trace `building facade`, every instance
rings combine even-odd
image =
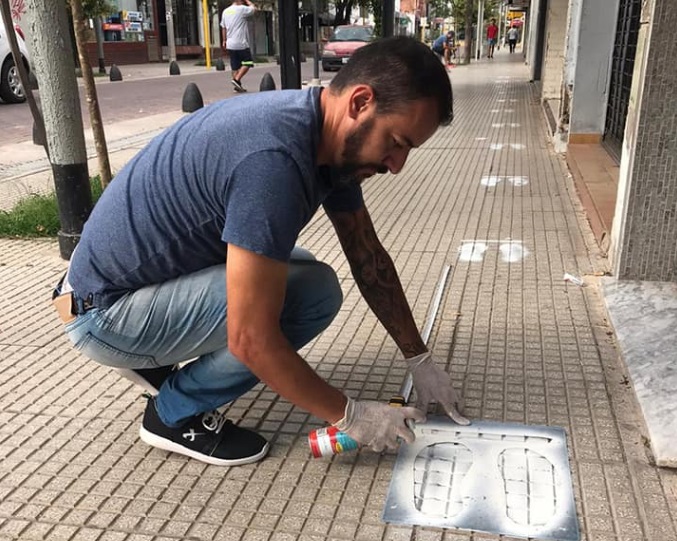
[[[533,79],[540,88],[541,98],[556,149],[565,153],[597,242],[608,254],[615,277],[621,280],[677,282],[677,70],[672,68],[674,30],[677,26],[677,3],[670,0],[532,0],[529,14],[531,30],[525,57]]]
[[[91,20],[92,32],[88,50],[92,62],[96,64],[97,51],[95,40],[96,25],[101,24],[106,64],[123,64],[168,61],[170,57],[168,23],[172,20],[175,49],[177,58],[204,58],[206,40],[210,43],[212,59],[222,56],[219,24],[222,11],[231,3],[227,0],[111,0],[116,10],[104,16],[101,21]],[[274,1],[261,0],[256,3],[258,10],[250,22],[251,45],[254,56],[271,56],[274,50],[273,11]],[[205,6],[208,19],[209,36],[205,41],[204,21]]]

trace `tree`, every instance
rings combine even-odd
[[[463,23],[466,18],[467,5],[470,4],[465,0],[450,0],[451,4],[450,10],[450,15],[458,22]],[[497,18],[499,13],[499,5],[502,0],[486,0],[485,4],[484,19],[486,21],[492,18]],[[478,14],[478,6],[476,0],[472,9],[472,20],[476,21]],[[436,2],[441,0],[432,0]]]
[[[69,38],[69,26],[65,3],[48,0],[26,0],[27,12],[32,31],[30,37],[33,67],[40,83],[40,94],[45,123],[50,160],[55,185],[61,228],[58,234],[60,252],[63,259],[69,259],[79,239],[84,224],[92,208],[92,200],[87,163],[87,157],[77,81],[72,61],[71,42]]]
[[[95,31],[95,36],[97,43],[97,50],[99,57],[99,73],[105,73],[105,66],[103,44],[103,38],[101,28],[102,22],[102,18],[118,11],[117,6],[108,0],[81,0],[84,19],[93,19],[96,26]],[[75,25],[73,18],[69,0],[65,0],[69,20],[72,24],[69,28],[71,35],[71,41],[73,45],[74,61],[76,67],[79,67],[79,56],[77,52],[77,46],[76,37],[74,33]]]
[[[451,13],[457,26],[457,31],[465,41],[465,64],[469,63],[472,56],[473,27],[477,21],[478,15],[478,4],[476,0],[451,0]],[[502,0],[485,0],[484,21],[487,21],[493,18],[498,18],[499,10],[499,6]],[[478,32],[482,32],[481,28]],[[474,38],[481,37],[479,35]]]
[[[472,54],[473,30],[472,32],[473,24],[473,20],[476,18],[473,14],[473,0],[466,0],[465,11],[465,23],[464,27],[465,43],[465,53],[464,58],[465,64],[470,64]]]
[[[105,189],[111,180],[111,171],[105,136],[93,74],[86,47],[87,42],[85,13],[83,7],[83,0],[70,0],[70,4],[79,58],[88,106],[91,126],[93,131],[99,166],[102,188]]]
[[[95,28],[95,35],[97,43],[98,62],[99,74],[106,74],[102,29],[103,17],[117,11],[117,8],[106,0],[82,0],[82,7],[85,18],[94,20]]]
[[[357,0],[337,0],[334,2],[335,12],[334,22],[333,25],[336,26],[350,24],[350,17],[353,7],[355,7]]]
[[[434,13],[435,17],[447,18],[453,16],[453,8],[447,0],[429,0],[428,3],[431,13]]]
[[[382,36],[383,8],[383,0],[368,0],[365,2],[361,2],[362,6],[367,8],[373,14],[375,26],[374,27],[374,36]]]

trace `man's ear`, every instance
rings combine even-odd
[[[352,119],[356,119],[359,115],[368,111],[375,104],[374,97],[374,92],[371,86],[367,85],[357,85],[351,91],[349,100],[348,113]]]

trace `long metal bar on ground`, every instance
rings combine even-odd
[[[446,265],[443,269],[442,274],[439,280],[433,301],[429,309],[428,316],[423,328],[421,336],[424,343],[428,345],[429,338],[432,330],[441,301],[451,267],[450,265]],[[405,403],[409,401],[413,386],[413,380],[410,373],[408,373],[400,389],[400,394],[404,399]]]

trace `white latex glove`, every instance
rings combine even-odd
[[[421,411],[426,412],[430,402],[434,401],[440,404],[450,418],[460,425],[469,425],[470,421],[459,413],[463,408],[462,396],[453,389],[450,375],[435,363],[429,351],[418,356],[406,359],[413,381],[413,385],[417,396],[416,405]]]
[[[406,421],[410,419],[416,422],[425,422],[425,415],[414,407],[392,407],[383,403],[372,401],[358,401],[348,398],[344,417],[334,424],[337,429],[345,433],[359,443],[366,445],[375,452],[380,452],[386,449],[395,449],[399,446],[398,437],[408,443],[413,443],[415,436],[412,430],[407,426]]]

